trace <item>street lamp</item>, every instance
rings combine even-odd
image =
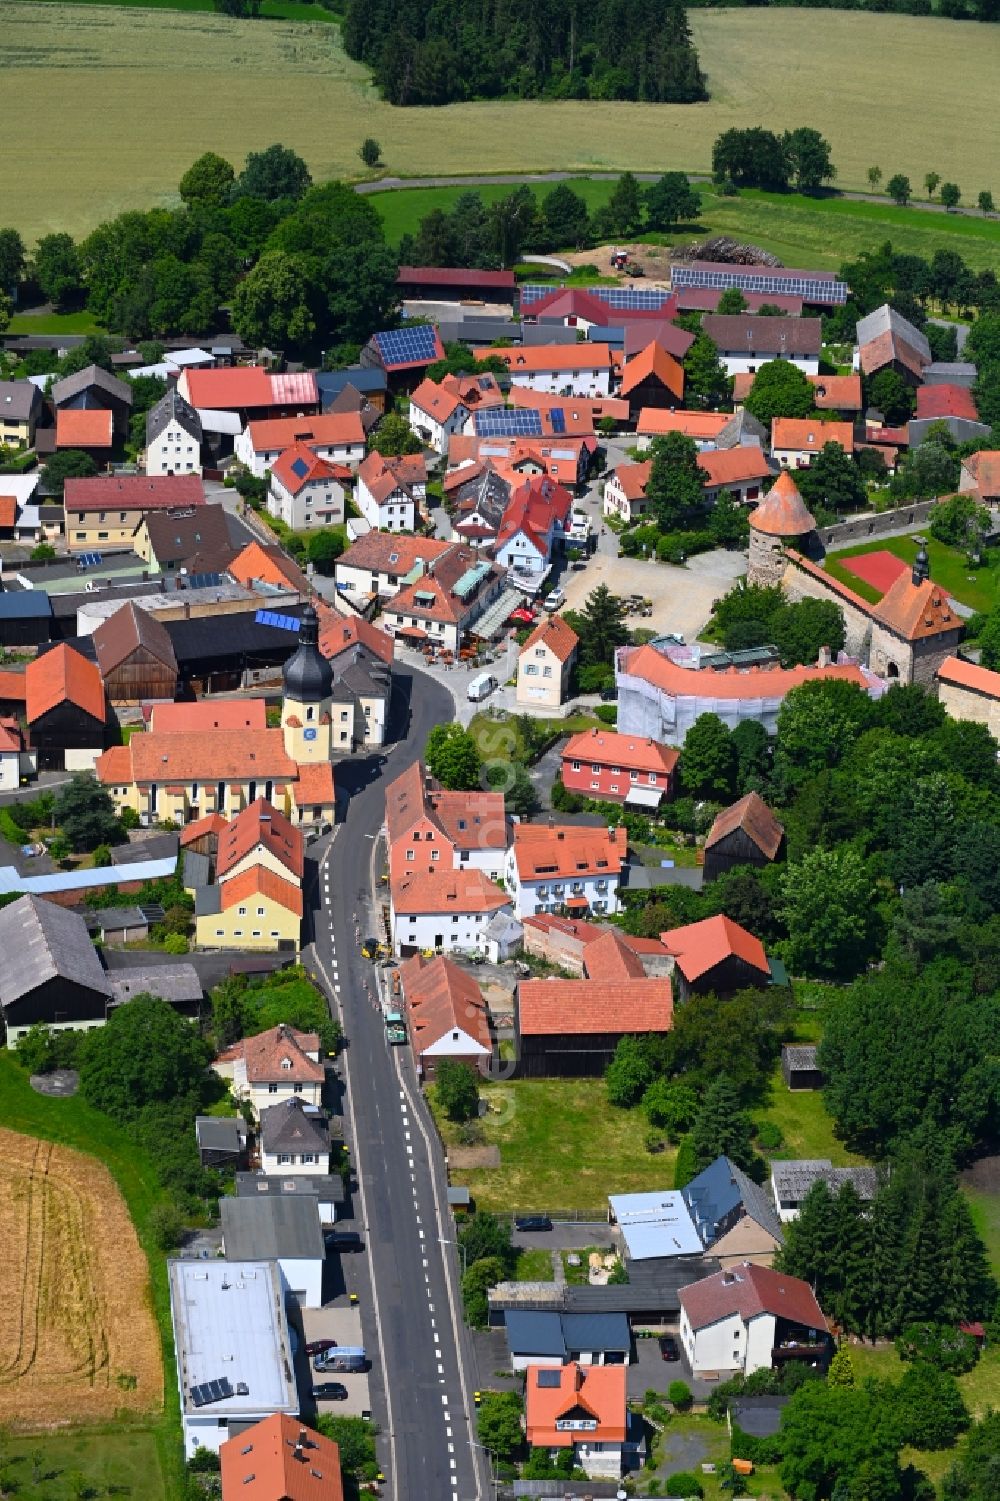
[[[467,1255],[466,1248],[456,1239],[451,1239],[439,1237],[440,1243],[446,1245],[455,1245],[462,1256],[463,1279],[467,1271]]]

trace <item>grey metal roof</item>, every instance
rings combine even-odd
[[[466,1207],[470,1205],[471,1201],[471,1192],[467,1187],[457,1186],[449,1186],[447,1189],[447,1204],[451,1207]]]
[[[128,406],[132,405],[133,396],[131,386],[113,376],[97,365],[93,364],[54,383],[51,389],[51,398],[54,405],[59,406],[95,385],[111,397],[120,401]]]
[[[977,374],[976,364],[966,361],[947,362],[941,361],[934,361],[924,369],[924,383],[928,385],[954,384],[969,388],[974,384]]]
[[[508,1309],[505,1314],[505,1324],[508,1347],[512,1356],[537,1355],[565,1359],[567,1352],[560,1313],[519,1309]]]
[[[834,1168],[830,1159],[799,1159],[795,1160],[777,1160],[772,1163],[772,1176],[775,1191],[779,1200],[802,1202],[816,1181],[824,1181],[834,1194],[847,1183],[851,1183],[861,1198],[871,1201],[878,1191],[878,1171],[873,1167],[862,1166]]]
[[[197,1116],[195,1122],[196,1141],[201,1149],[216,1151],[228,1151],[235,1154],[242,1150],[247,1138],[247,1125],[239,1116],[227,1117]]]
[[[148,926],[150,921],[137,905],[126,907],[113,907],[97,909],[93,916],[92,927],[98,928],[103,932],[119,932],[126,929]]]
[[[117,865],[130,864],[147,860],[172,857],[176,858],[178,853],[179,839],[176,833],[164,832],[155,834],[148,838],[140,839],[111,847],[112,864]]]
[[[631,1335],[626,1315],[620,1312],[591,1313],[564,1313],[561,1318],[564,1340],[569,1351],[628,1351],[631,1346]]]
[[[729,449],[739,446],[757,446],[763,448],[769,441],[769,434],[760,421],[744,408],[734,414],[716,436],[715,445],[717,449]]]
[[[337,1175],[315,1175],[265,1176],[259,1173],[240,1172],[235,1175],[237,1198],[291,1197],[323,1202],[344,1203],[346,1195],[342,1178]]]
[[[151,994],[172,1003],[188,1003],[201,1001],[204,993],[202,983],[194,966],[189,962],[173,964],[156,964],[116,970],[110,976],[115,1003],[125,1002],[140,994]]]
[[[316,1200],[312,1197],[276,1196],[267,1195],[256,1198],[224,1197],[220,1202],[221,1225],[226,1255],[230,1260],[265,1259],[322,1259],[325,1255],[323,1237]]]
[[[263,1110],[260,1119],[262,1148],[269,1153],[298,1152],[328,1153],[330,1148],[330,1135],[327,1117],[321,1111],[307,1108],[300,1099],[290,1098]]]
[[[29,381],[10,381],[2,380],[0,384],[0,416],[15,421],[29,421],[33,411],[40,403],[40,391]]]
[[[34,895],[26,895],[0,910],[0,1005],[9,1006],[47,981],[58,977],[110,998],[113,986],[89,937],[85,920],[79,915]]]
[[[173,420],[199,444],[202,439],[202,423],[197,411],[180,395],[174,385],[147,413],[146,422],[146,438],[147,444],[156,440]]]
[[[192,849],[186,849],[183,856],[183,878],[185,889],[196,891],[196,905],[202,889],[208,887],[210,882],[210,861],[209,856]],[[212,912],[221,909],[212,907]]]
[[[637,1263],[626,1261],[629,1282],[623,1284],[589,1285],[537,1285],[505,1283],[490,1291],[489,1300],[492,1309],[523,1309],[578,1314],[621,1313],[627,1315],[642,1314],[653,1311],[680,1312],[679,1293],[681,1289],[721,1270],[717,1258],[703,1257],[661,1259]]]
[[[856,324],[856,337],[858,345],[862,346],[887,333],[902,340],[920,355],[926,364],[932,359],[927,337],[886,302],[861,319]]]
[[[195,916],[215,915],[221,912],[221,888],[218,884],[198,886],[195,890]],[[190,851],[185,861],[185,878],[188,870],[187,860],[190,856]],[[207,861],[207,857],[201,857]]]

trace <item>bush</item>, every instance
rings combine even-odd
[[[973,1337],[951,1327],[929,1323],[908,1325],[896,1339],[895,1344],[901,1360],[908,1362],[926,1362],[954,1375],[963,1374],[974,1367],[979,1357],[979,1346]]]
[[[784,1142],[783,1134],[775,1122],[763,1121],[758,1125],[756,1133],[758,1145],[765,1151],[780,1149]]]
[[[221,1461],[218,1452],[199,1446],[192,1457],[187,1463],[188,1470],[193,1473],[219,1473]]]
[[[550,792],[550,800],[554,810],[560,812],[579,812],[583,810],[586,800],[568,791],[563,784],[561,777],[557,776],[552,785]]]
[[[185,1228],[181,1212],[175,1200],[165,1199],[152,1207],[149,1218],[149,1226],[155,1242],[162,1251],[171,1251],[179,1246],[183,1238]]]
[[[594,711],[597,718],[603,723],[612,726],[616,723],[617,717],[617,706],[613,704],[602,704],[597,706]]]
[[[703,1485],[699,1476],[692,1472],[678,1471],[668,1476],[667,1481],[668,1493],[672,1496],[682,1498],[702,1497],[704,1493]]]
[[[677,1410],[683,1412],[688,1410],[693,1402],[693,1395],[690,1388],[686,1382],[678,1379],[670,1382],[667,1394],[669,1402]]]
[[[188,954],[190,946],[188,938],[183,934],[169,932],[163,940],[162,947],[164,952],[174,955]]]

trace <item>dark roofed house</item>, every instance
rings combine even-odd
[[[766,866],[778,858],[784,839],[784,828],[756,792],[752,792],[718,814],[706,839],[704,855],[704,878],[708,883],[740,865]]]
[[[56,410],[107,410],[112,413],[114,436],[126,437],[133,400],[131,385],[111,375],[95,364],[55,382],[51,390],[51,401]]]
[[[923,377],[923,371],[931,362],[931,352],[926,336],[887,303],[858,320],[856,333],[861,369],[864,376],[869,377],[883,369],[891,368],[911,385],[919,384]]]
[[[730,315],[706,314],[702,321],[702,329],[717,347],[720,359],[730,375],[746,372],[754,374],[761,364],[776,359],[786,359],[795,364],[807,375],[818,374],[822,334],[821,319],[800,317],[763,317],[747,314]]]
[[[192,963],[175,963],[151,964],[112,970],[109,975],[112,984],[113,996],[108,1010],[141,995],[150,995],[166,1001],[180,1014],[193,1018],[199,1015],[204,995],[202,983]]]
[[[332,1175],[283,1174],[265,1176],[262,1172],[238,1171],[235,1180],[237,1198],[259,1199],[263,1198],[312,1200],[317,1206],[321,1224],[325,1226],[334,1224],[346,1198],[343,1179],[339,1173]]]
[[[248,1128],[241,1116],[226,1117],[196,1116],[195,1131],[201,1166],[209,1168],[239,1168],[245,1164],[248,1137]]]
[[[115,704],[137,703],[142,700],[173,699],[177,690],[178,667],[171,639],[163,623],[142,609],[133,601],[129,601],[100,624],[93,633],[94,649],[109,698]]]
[[[311,1176],[326,1176],[330,1165],[330,1124],[322,1109],[307,1105],[299,1098],[289,1098],[262,1110],[260,1118],[260,1146],[262,1167],[265,1175],[275,1174],[284,1175],[303,1172]]]
[[[174,385],[165,394],[148,412],[146,418],[146,474],[163,475],[201,473],[201,446],[203,438],[203,424],[197,410],[182,397]]]
[[[681,1192],[703,1246],[723,1267],[747,1261],[769,1266],[785,1238],[769,1192],[754,1182],[734,1163],[724,1156],[720,1156],[693,1179]]]
[[[89,936],[83,917],[34,895],[24,895],[0,911],[0,1004],[6,1025],[8,1046],[12,1046],[36,1023],[57,1029],[103,1024],[114,991]]]
[[[227,512],[223,506],[210,504],[187,509],[153,512],[145,516],[136,533],[135,549],[150,565],[151,571],[165,573],[209,571],[213,562],[221,572],[239,555],[240,547],[234,543]]]
[[[834,1167],[830,1159],[791,1159],[772,1162],[771,1189],[775,1206],[782,1224],[798,1218],[802,1205],[816,1182],[824,1182],[832,1196],[849,1184],[861,1200],[869,1203],[875,1199],[879,1186],[878,1169],[868,1166]]]
[[[584,1314],[546,1310],[508,1309],[503,1316],[513,1372],[522,1372],[530,1365],[562,1365],[572,1360],[582,1365],[629,1364],[631,1360],[632,1340],[628,1319],[623,1312],[613,1312]]]
[[[824,1078],[817,1061],[818,1049],[816,1045],[786,1044],[782,1046],[781,1064],[783,1076],[788,1089],[811,1090],[821,1088]]]

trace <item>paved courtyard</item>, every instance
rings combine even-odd
[[[319,1309],[301,1309],[301,1317],[304,1343],[323,1338],[334,1338],[339,1346],[363,1347],[364,1343],[359,1307],[339,1303],[327,1305]],[[317,1405],[319,1411],[344,1416],[360,1416],[371,1411],[368,1374],[332,1372],[328,1374],[312,1373],[311,1364],[301,1349],[295,1365],[300,1382],[300,1393],[309,1405],[307,1395],[310,1384],[331,1381],[341,1382],[347,1389],[348,1399],[334,1402],[320,1401]]]
[[[568,609],[580,609],[588,595],[600,584],[606,584],[613,594],[624,597],[635,594],[653,600],[651,617],[630,616],[629,626],[649,628],[660,633],[677,632],[690,641],[696,639],[708,621],[714,601],[729,590],[734,582],[746,573],[746,557],[743,553],[719,550],[696,556],[682,567],[617,556],[600,548],[583,570],[565,572],[560,582],[565,592]]]

